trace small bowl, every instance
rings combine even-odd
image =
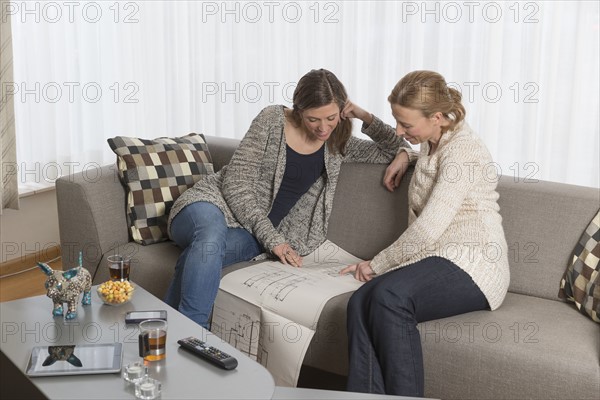
[[[113,306],[119,306],[128,303],[132,299],[135,289],[134,285],[127,281],[106,281],[98,286],[96,293],[103,302],[105,304]]]

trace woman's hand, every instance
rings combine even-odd
[[[401,180],[404,174],[410,165],[409,160],[408,154],[405,150],[396,155],[395,159],[390,163],[386,170],[383,181],[384,186],[392,193],[395,189],[395,188],[399,187]]]
[[[272,249],[272,253],[276,255],[280,260],[283,264],[290,265],[294,267],[302,267],[302,257],[287,243],[283,243],[276,246]]]
[[[365,124],[370,125],[373,120],[372,114],[366,111],[360,107],[356,105],[350,101],[347,101],[343,109],[342,110],[340,115],[342,119],[351,118],[357,118],[363,121]]]
[[[370,264],[372,260],[364,261],[357,264],[353,264],[346,267],[340,271],[340,276],[348,273],[352,273],[355,279],[364,282],[368,282],[373,278],[375,274],[372,269]]]

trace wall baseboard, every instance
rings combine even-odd
[[[0,276],[3,276],[24,271],[36,266],[37,262],[47,262],[62,255],[61,252],[60,246],[47,247],[43,250],[0,263]]]

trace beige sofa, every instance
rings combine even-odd
[[[511,285],[504,304],[495,312],[481,311],[421,324],[425,369],[425,396],[447,399],[568,399],[600,399],[600,326],[557,297],[559,283],[575,244],[600,205],[600,193],[598,189],[504,176],[499,180],[500,207],[510,253]],[[125,213],[125,192],[112,165],[99,170],[60,178],[56,183],[61,241],[64,265],[76,265],[78,249],[84,250],[84,266],[90,270],[96,284],[108,278],[106,268],[101,268],[105,255],[116,250],[133,254],[132,279],[160,298],[164,297],[180,250],[170,241],[144,246],[130,242]],[[347,164],[342,167],[327,238],[359,257],[369,259],[389,244],[407,227],[407,178],[393,195],[381,186],[385,165]],[[341,389],[347,369],[345,321],[346,306],[350,293],[333,298],[323,310],[316,333],[305,358],[299,386]],[[206,136],[216,170],[228,162],[239,141]],[[249,265],[241,263],[230,267],[226,272]]]

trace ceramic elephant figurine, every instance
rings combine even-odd
[[[63,316],[63,303],[67,303],[67,312],[65,316],[67,320],[74,319],[77,315],[77,302],[80,294],[83,293],[82,305],[91,305],[91,291],[92,281],[90,273],[84,268],[80,266],[64,271],[59,270],[55,271],[45,263],[38,263],[38,265],[48,277],[45,283],[47,291],[47,296],[52,299],[54,304],[52,314],[55,316]]]

